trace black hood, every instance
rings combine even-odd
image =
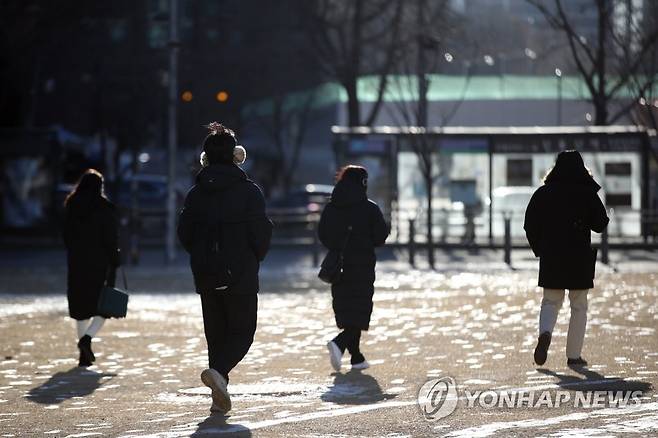
[[[219,164],[214,164],[204,168],[197,174],[196,183],[205,191],[214,192],[223,191],[243,181],[247,181],[247,176],[245,172],[237,166],[233,165]]]
[[[104,204],[113,207],[113,204],[106,200],[104,197],[78,193],[73,195],[66,203],[66,211],[70,218],[77,219],[85,221],[91,217],[93,213],[97,211]]]
[[[367,200],[366,187],[351,180],[345,179],[338,182],[334,188],[331,197],[331,203],[338,207],[347,207]]]
[[[543,181],[547,184],[555,183],[560,184],[572,184],[584,186],[597,192],[601,187],[593,178],[589,170],[585,167],[584,162],[580,153],[574,150],[567,150],[559,153],[556,162],[554,166],[547,175]]]

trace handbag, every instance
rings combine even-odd
[[[348,231],[340,251],[331,250],[327,253],[321,264],[320,270],[318,274],[318,278],[323,281],[330,284],[334,284],[340,281],[343,271],[344,252],[346,248],[352,230],[352,226],[348,226]]]
[[[128,289],[125,271],[121,268],[124,286],[124,290],[106,285],[102,289],[99,298],[97,308],[97,313],[101,316],[108,318],[126,318],[128,301],[129,296],[126,290]]]

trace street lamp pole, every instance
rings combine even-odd
[[[562,126],[562,73],[560,68],[555,68],[555,73],[557,80],[557,90],[558,94],[557,109],[557,126]]]
[[[175,239],[176,217],[176,193],[175,189],[176,175],[177,125],[178,75],[178,53],[179,49],[178,32],[178,0],[169,0],[169,79],[168,102],[168,179],[166,235],[166,258],[168,262],[173,262],[176,257],[176,243]]]

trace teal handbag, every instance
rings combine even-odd
[[[127,292],[128,287],[127,286],[125,271],[121,269],[125,291],[115,287],[105,286],[103,287],[100,294],[97,307],[97,311],[98,315],[108,318],[125,318],[127,313],[127,308],[129,296]]]

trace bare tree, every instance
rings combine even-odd
[[[634,105],[631,113],[634,121],[637,125],[645,126],[658,131],[658,46],[655,46],[648,54],[645,60],[642,64],[638,75],[632,77],[629,86],[634,97]],[[647,6],[647,19],[645,26],[655,29],[658,28],[658,3],[654,2],[650,2]],[[649,148],[654,160],[658,163],[658,151],[654,148]]]
[[[633,94],[637,98],[633,100],[632,118],[636,124],[650,127],[651,129],[658,130],[658,53],[654,53],[645,68],[643,74],[633,80],[629,85]]]
[[[403,74],[392,80],[392,85],[400,96],[407,95],[413,96],[412,100],[398,99],[390,114],[398,124],[415,127],[408,137],[409,143],[417,158],[426,194],[426,235],[428,250],[428,262],[431,268],[435,267],[433,224],[433,210],[434,186],[436,182],[445,172],[441,163],[436,163],[436,152],[438,148],[438,137],[427,134],[427,130],[430,120],[428,94],[432,81],[431,74],[440,70],[441,62],[452,62],[453,55],[445,51],[448,41],[458,26],[446,0],[437,1],[415,0],[412,7],[405,7],[404,28],[414,30],[404,39],[410,43],[399,68]],[[443,126],[453,118],[464,98],[462,98],[446,112],[433,114],[432,126]],[[468,86],[470,75],[467,75],[464,92]]]
[[[588,6],[594,10],[596,15],[596,31],[593,41],[588,40],[581,32],[576,23],[580,11],[573,8],[568,10],[563,0],[554,0],[552,6],[547,5],[548,2],[541,0],[526,0],[540,11],[550,26],[562,33],[566,37],[572,58],[589,91],[595,111],[595,125],[606,125],[614,123],[629,112],[635,102],[614,109],[612,104],[629,84],[641,80],[640,70],[658,43],[658,29],[652,26],[646,26],[646,22],[651,19],[647,5],[638,6],[635,2],[628,0],[589,0]],[[639,84],[641,91],[649,86],[650,78],[646,78]]]
[[[308,129],[312,121],[310,115],[315,99],[315,90],[299,94],[282,94],[272,97],[272,110],[270,116],[264,120],[263,125],[271,140],[276,154],[276,160],[279,164],[278,169],[278,177],[279,183],[284,193],[288,193],[294,181],[294,176],[299,164],[300,155]]]
[[[307,134],[313,122],[312,112],[317,96],[318,72],[312,69],[305,63],[297,61],[303,56],[303,50],[307,45],[306,33],[300,24],[302,20],[295,8],[300,3],[296,0],[282,0],[278,2],[267,2],[247,0],[244,8],[236,19],[239,26],[249,38],[243,43],[248,45],[250,56],[239,59],[239,83],[243,99],[258,102],[264,111],[257,110],[255,105],[247,105],[243,114],[245,126],[258,127],[257,131],[266,134],[267,152],[269,157],[266,174],[267,183],[266,192],[274,185],[287,193],[294,183]],[[259,15],[254,19],[253,8],[258,9]]]
[[[306,28],[312,45],[313,57],[326,76],[336,80],[343,86],[347,95],[348,126],[372,125],[380,109],[387,86],[388,76],[393,70],[401,48],[400,40],[402,9],[403,5],[402,0],[355,0],[351,1],[331,0],[310,0],[301,2],[304,11]],[[366,117],[361,112],[358,84],[359,77],[366,74],[378,75],[377,98]]]

